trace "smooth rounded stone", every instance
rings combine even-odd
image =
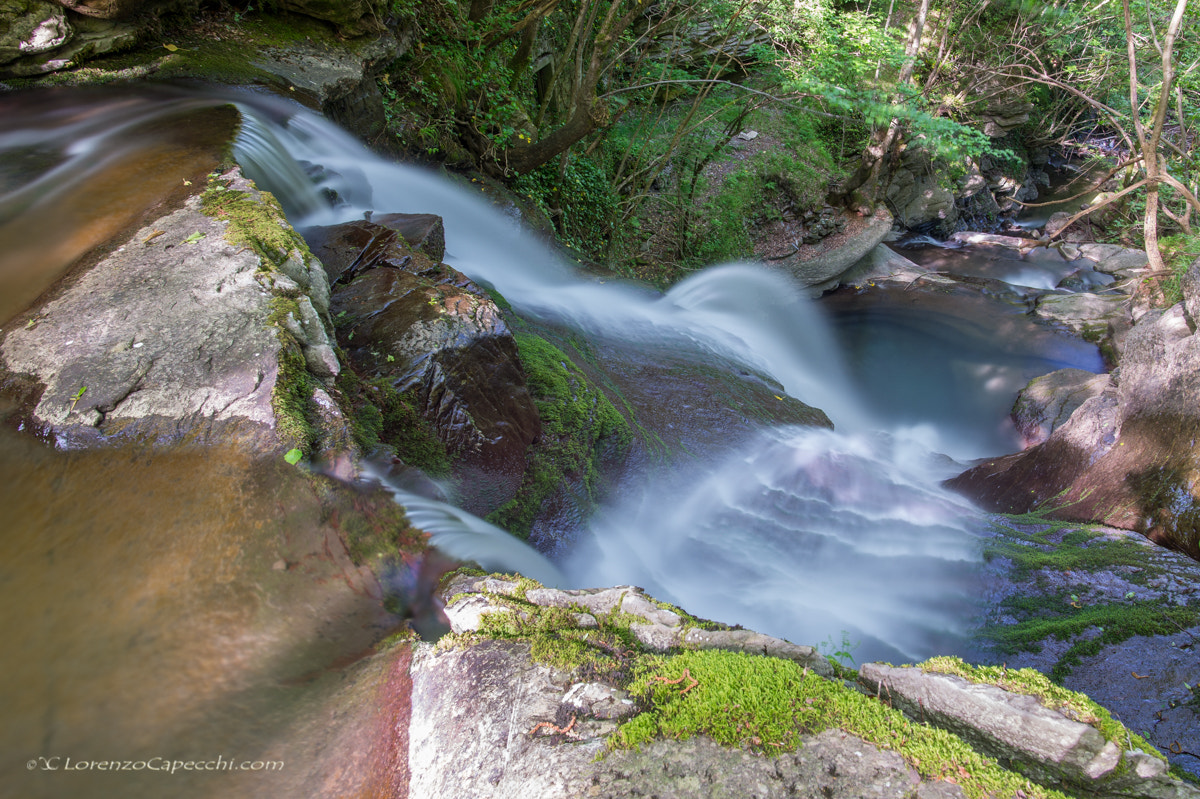
[[[767,262],[768,266],[788,272],[806,287],[818,287],[836,278],[849,269],[885,239],[892,227],[892,216],[885,211],[880,211],[871,219],[860,233],[839,246],[819,255],[802,259],[796,255],[783,259]]]
[[[1127,313],[1128,298],[1123,295],[1101,295],[1089,293],[1078,293],[1074,294],[1046,294],[1038,300],[1035,311],[1038,316],[1061,324],[1075,332],[1088,336],[1102,335],[1108,328],[1110,320],[1123,316]]]
[[[1101,393],[1109,385],[1111,377],[1107,374],[1096,374],[1080,369],[1062,369],[1034,379],[1018,395],[1012,414],[1017,431],[1021,434],[1026,447],[1046,441],[1053,431],[1065,423],[1074,411],[1088,399]]]
[[[1096,271],[1114,275],[1122,278],[1129,277],[1148,265],[1148,259],[1144,251],[1128,249],[1117,245],[1105,244],[1091,242],[1078,245],[1082,256],[1094,262]]]

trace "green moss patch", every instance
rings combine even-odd
[[[536,662],[563,670],[576,670],[586,678],[621,683],[627,680],[635,657],[641,653],[641,645],[630,630],[630,623],[639,618],[616,610],[606,614],[593,614],[581,605],[569,607],[540,607],[522,599],[523,591],[538,585],[534,581],[505,575],[493,575],[500,579],[519,579],[519,590],[513,595],[489,595],[490,599],[512,612],[484,614],[480,632],[457,636],[447,636],[442,639],[448,645],[469,644],[479,639],[525,640],[531,644],[531,655]],[[578,615],[587,613],[595,620],[597,626],[581,627]]]
[[[1045,507],[1034,512],[1017,515],[998,515],[993,523],[994,529],[1003,537],[989,541],[984,552],[985,558],[1006,557],[1013,562],[1012,577],[1017,580],[1025,579],[1044,569],[1061,572],[1074,571],[1090,572],[1127,566],[1144,569],[1150,561],[1152,549],[1128,538],[1109,539],[1091,525],[1047,519],[1045,515],[1054,511],[1051,507]],[[1022,532],[1017,526],[1038,527],[1035,532]]]
[[[1003,598],[999,607],[1014,623],[989,625],[982,630],[979,637],[991,641],[1000,655],[1041,651],[1045,641],[1052,638],[1072,642],[1049,670],[1050,680],[1061,683],[1083,659],[1097,654],[1105,647],[1138,636],[1170,635],[1200,623],[1200,606],[1168,604],[1159,599],[1138,599],[1130,592],[1123,597],[1107,595],[1091,586],[1091,575],[1111,571],[1130,583],[1145,585],[1162,570],[1155,562],[1157,550],[1128,537],[1110,539],[1093,526],[1045,519],[1048,508],[1026,514],[997,517],[996,532],[1000,535],[985,548],[985,557],[1009,559],[1011,579],[1032,584],[1027,592]]]
[[[542,421],[542,438],[532,452],[524,480],[515,497],[489,516],[487,520],[523,537],[528,536],[533,522],[545,501],[557,491],[575,485],[578,503],[587,510],[593,507],[598,497],[600,465],[606,458],[623,456],[633,438],[630,425],[604,393],[590,382],[576,364],[560,349],[543,338],[527,333],[516,333],[515,338],[530,391]]]
[[[313,393],[320,383],[310,374],[300,346],[280,321],[295,305],[295,300],[277,297],[271,300],[272,310],[269,321],[276,329],[281,348],[278,357],[278,372],[271,398],[272,407],[276,420],[276,430],[284,449],[300,449],[306,457],[312,455],[317,441],[317,434],[310,417]]]
[[[710,650],[666,656],[642,656],[627,689],[646,703],[647,710],[621,726],[610,741],[611,748],[634,748],[657,737],[686,738],[703,733],[722,744],[768,755],[797,749],[801,744],[801,736],[837,728],[899,754],[925,778],[956,782],[968,797],[1064,797],[1061,793],[1037,785],[973,750],[968,744],[949,732],[909,721],[899,712],[838,682],[824,679],[793,662],[756,655]]]
[[[432,425],[418,412],[416,400],[411,391],[402,393],[396,390],[386,378],[365,381],[351,369],[349,359],[341,356],[340,361],[345,365],[337,380],[347,409],[355,442],[364,453],[371,453],[381,445],[391,446],[405,463],[436,477],[449,474],[451,462],[446,446],[438,437]]]
[[[283,263],[293,253],[298,251],[306,263],[313,257],[304,240],[287,222],[282,208],[276,198],[268,192],[260,192],[256,195],[230,188],[221,181],[219,176],[213,175],[201,197],[201,210],[207,216],[228,222],[224,238],[232,244],[249,248],[262,259],[266,267]]]
[[[991,626],[982,631],[981,636],[994,642],[999,653],[1012,654],[1022,651],[1039,652],[1045,639],[1074,640],[1050,670],[1049,678],[1061,683],[1083,659],[1098,654],[1104,647],[1121,642],[1138,635],[1150,636],[1170,635],[1194,625],[1200,620],[1200,612],[1194,607],[1165,606],[1159,601],[1132,601],[1090,605],[1084,605],[1064,595],[1056,597],[1023,598],[1015,597],[1004,601],[1004,607],[1014,612],[1020,620],[1016,624]],[[1079,637],[1093,631],[1093,635],[1086,638]]]

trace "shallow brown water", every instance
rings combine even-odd
[[[3,765],[0,796],[227,796],[239,773],[152,772],[154,761],[281,761],[298,771],[295,746],[297,712],[339,683],[341,669],[365,652],[396,623],[380,606],[377,588],[347,561],[335,533],[323,524],[318,485],[290,467],[273,468],[235,451],[151,453],[134,451],[57,452],[0,427],[0,505],[4,510],[4,533],[0,540],[0,627],[6,644],[0,649]],[[93,760],[148,761],[140,772],[67,771],[67,757],[73,763]]]

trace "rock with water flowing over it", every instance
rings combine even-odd
[[[1200,559],[1200,461],[1195,444],[1200,438],[1200,342],[1187,321],[1182,304],[1171,309],[1146,313],[1121,339],[1119,368],[1101,392],[1085,401],[1042,443],[1026,451],[985,462],[952,479],[948,484],[979,501],[990,510],[1020,513],[1052,502],[1049,517],[1066,520],[1095,521],[1143,533],[1152,539]]]
[[[315,250],[328,264],[329,274],[335,281],[331,306],[341,344],[358,374],[366,380],[383,379],[400,392],[414,391],[424,416],[433,424],[438,436],[458,458],[459,475],[478,487],[471,510],[487,513],[515,495],[525,471],[527,448],[541,435],[541,420],[526,382],[514,338],[494,300],[462,274],[439,262],[444,250],[444,233],[438,216],[396,214],[313,231]]]
[[[257,450],[300,446],[294,425],[303,424],[307,432],[309,409],[344,434],[345,423],[321,381],[335,377],[340,367],[330,344],[327,321],[316,307],[327,307],[328,290],[323,271],[293,232],[293,249],[274,262],[225,236],[238,222],[203,212],[201,196],[193,196],[181,208],[139,229],[61,293],[35,308],[26,323],[8,331],[0,351],[7,372],[28,375],[43,388],[30,419],[67,443],[88,444],[114,437],[157,443],[236,441]],[[233,169],[210,191],[251,204],[268,224],[290,231],[277,208]]]

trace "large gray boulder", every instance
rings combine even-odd
[[[888,205],[893,211],[898,222],[906,228],[931,228],[944,232],[950,232],[958,218],[954,191],[948,186],[941,183],[927,151],[918,146],[910,146],[904,150],[899,165],[890,173],[885,193]]]
[[[1055,371],[1034,379],[1019,394],[1013,408],[1013,419],[1026,447],[1044,442],[1056,428],[1061,427],[1084,402],[1102,393],[1112,383],[1108,374],[1096,374],[1079,369],[1069,368]]]
[[[881,243],[887,236],[891,229],[893,221],[891,215],[885,211],[881,210],[854,231],[838,236],[837,242],[831,245],[825,242],[811,250],[802,250],[787,258],[767,262],[768,266],[786,271],[804,286],[818,292],[836,285],[837,279]]]
[[[225,236],[233,222],[203,213],[201,197],[193,196],[180,208],[136,232],[53,299],[44,302],[7,332],[0,347],[0,364],[7,373],[28,376],[43,388],[28,420],[68,445],[98,443],[113,437],[164,446],[181,442],[238,442],[259,452],[309,444],[295,440],[296,415],[312,402],[315,415],[340,416],[321,382],[331,380],[340,369],[329,340],[328,307],[328,289],[323,270],[297,237],[292,251],[275,263]],[[276,207],[234,170],[223,176],[220,191],[248,199],[282,229],[287,225]]]
[[[1046,294],[1038,299],[1035,310],[1037,316],[1059,324],[1091,341],[1099,340],[1115,323],[1118,327],[1129,312],[1129,298],[1122,294],[1100,294],[1081,292],[1080,293]]]
[[[1193,445],[1200,433],[1200,339],[1193,333],[1181,306],[1147,313],[1121,338],[1119,368],[1097,394],[1084,401],[1045,441],[1023,452],[987,461],[948,481],[949,485],[979,501],[988,510],[1022,513],[1053,501],[1050,518],[1099,522],[1143,533],[1154,540],[1200,559],[1200,463]]]

